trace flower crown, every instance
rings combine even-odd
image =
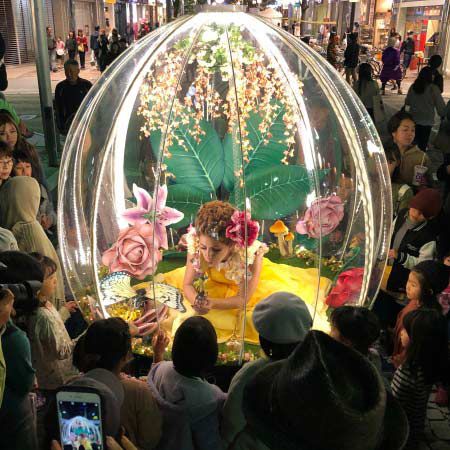
[[[247,238],[247,246],[251,246],[257,238],[260,227],[258,221],[251,220],[251,216],[249,212],[236,210],[233,214],[226,228],[225,237],[235,242],[238,246],[242,248],[246,246],[245,238]]]

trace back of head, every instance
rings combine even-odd
[[[435,70],[441,66],[443,61],[442,58],[442,56],[438,54],[435,54],[430,57],[428,64],[433,70]]]
[[[388,48],[396,47],[394,46],[396,45],[398,41],[397,37],[396,37],[393,36],[389,37],[387,45]]]
[[[206,318],[199,316],[189,318],[181,324],[175,334],[172,349],[172,358],[175,370],[182,375],[189,377],[202,377],[213,367],[216,362],[218,354],[217,336],[213,326]]]
[[[92,367],[105,369],[110,371],[114,371],[118,369],[121,361],[123,362],[131,350],[131,338],[128,325],[125,321],[119,318],[113,318],[98,320],[90,325],[86,333],[84,341],[84,351],[86,355],[90,357]]]
[[[335,309],[332,313],[330,318],[332,326],[337,329],[341,337],[350,343],[351,347],[355,349],[364,355],[368,355],[370,346],[378,339],[380,332],[380,325],[377,317],[373,312],[366,308],[353,306],[342,306]]]
[[[414,82],[412,86],[412,88],[417,94],[421,94],[425,92],[427,86],[431,85],[433,80],[433,71],[431,67],[427,66],[425,66],[420,71],[418,76]]]
[[[364,81],[370,81],[373,79],[372,76],[372,69],[369,63],[363,63],[359,65],[358,73],[359,77],[359,80]]]

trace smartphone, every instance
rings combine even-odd
[[[69,389],[64,389],[59,391],[56,396],[58,420],[60,432],[60,439],[62,450],[77,450],[81,449],[90,450],[101,450],[105,449],[103,436],[101,408],[101,399],[99,394],[93,389],[74,387]]]

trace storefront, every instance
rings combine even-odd
[[[111,29],[116,28],[115,13],[115,8],[116,0],[105,0],[104,3],[105,29]]]
[[[378,48],[384,48],[387,44],[390,28],[391,20],[392,0],[377,0],[375,8],[374,27],[374,36],[373,45]]]

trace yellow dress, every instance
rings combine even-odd
[[[321,277],[319,282],[318,270],[314,268],[304,269],[282,264],[275,263],[264,257],[259,280],[256,290],[247,303],[245,318],[245,342],[258,344],[258,334],[253,325],[252,316],[253,310],[257,303],[273,293],[283,291],[293,293],[305,301],[314,320],[314,328],[327,330],[328,326],[327,322],[319,313],[331,282],[328,278]],[[218,342],[224,342],[234,335],[238,339],[242,337],[243,311],[236,309],[217,310],[212,308],[209,313],[204,315],[214,326],[218,336]],[[237,283],[226,278],[224,269],[218,270],[210,267],[207,271],[208,276],[205,286],[205,292],[209,298],[227,298],[237,295],[239,288]],[[162,325],[169,334],[173,335],[180,324],[189,317],[197,315],[186,298],[184,304],[188,312],[183,314],[171,309],[169,317]],[[164,282],[177,288],[182,292],[185,268],[183,267],[164,274]],[[317,302],[317,312],[314,318]]]

